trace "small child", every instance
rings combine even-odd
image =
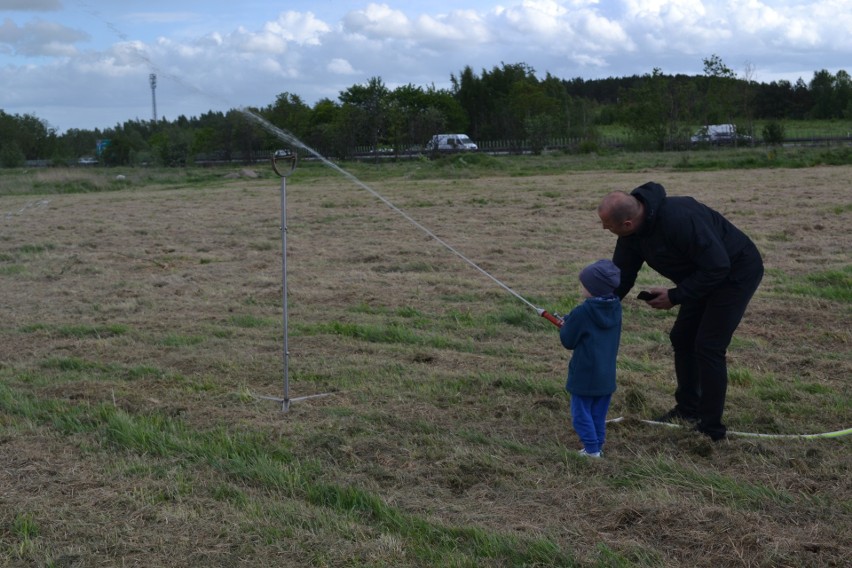
[[[620,340],[622,319],[622,307],[619,297],[613,293],[620,282],[620,270],[611,260],[599,260],[584,268],[579,275],[584,302],[575,307],[563,320],[560,335],[562,346],[574,352],[569,362],[566,389],[571,395],[570,406],[573,426],[583,445],[580,455],[596,458],[602,457],[602,449],[605,439],[606,418],[612,394],[616,389],[616,359]]]

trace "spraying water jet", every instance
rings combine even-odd
[[[368,192],[395,212],[400,215],[427,235],[475,269],[532,309],[540,316],[546,319],[558,327],[562,327],[562,319],[536,306],[507,285],[481,267],[420,223],[354,175],[328,159],[317,151],[302,142],[292,134],[274,125],[262,117],[248,109],[243,107],[238,110],[265,129],[293,147],[301,149],[351,180],[357,185]]]

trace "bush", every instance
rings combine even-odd
[[[0,149],[0,167],[11,168],[20,167],[25,164],[25,156],[22,150],[15,143],[11,143],[2,146]]]
[[[785,138],[784,126],[780,123],[772,121],[765,125],[762,131],[764,142],[769,145],[777,146],[782,144]]]

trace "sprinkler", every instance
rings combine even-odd
[[[331,393],[310,395],[296,398],[290,398],[289,373],[288,312],[287,261],[287,239],[286,180],[295,170],[297,163],[297,154],[288,150],[278,150],[271,157],[273,171],[281,178],[281,222],[282,244],[282,313],[283,335],[283,398],[264,396],[258,397],[282,403],[282,410],[288,413],[291,402],[326,396]],[[286,167],[279,168],[279,162]]]

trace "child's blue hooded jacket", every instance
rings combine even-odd
[[[622,319],[622,306],[617,296],[613,296],[588,298],[565,316],[560,332],[560,338],[564,347],[574,351],[569,363],[566,390],[572,394],[584,396],[601,396],[614,393],[616,389],[616,360],[620,339]]]

